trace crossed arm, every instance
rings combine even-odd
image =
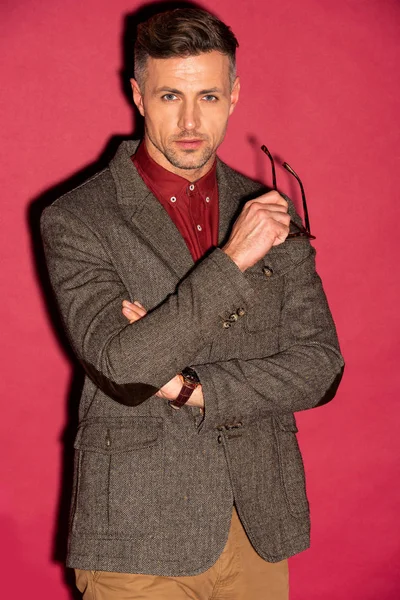
[[[212,427],[219,421],[241,419],[243,414],[254,418],[272,410],[287,412],[302,410],[327,403],[334,397],[343,375],[344,363],[340,353],[334,325],[319,278],[313,268],[313,258],[309,256],[298,268],[298,283],[288,282],[281,337],[282,351],[270,357],[247,360],[230,360],[194,366],[204,384],[195,390],[187,405],[204,408],[204,386],[211,402],[207,403],[206,423]],[[146,315],[146,309],[136,300],[133,304],[125,299],[122,303],[122,313],[132,324]],[[178,396],[182,383],[176,375],[155,394],[161,398],[173,399]],[[301,344],[292,337],[292,331],[297,329],[299,333],[303,329],[304,337]],[[241,398],[239,412],[238,405],[230,399],[237,396]]]
[[[137,321],[145,316],[147,312],[145,308],[137,300],[132,303],[125,299],[122,303],[122,314],[128,319],[131,324]],[[182,382],[177,374],[173,378],[158,390],[155,395],[168,400],[173,400],[177,398],[182,387]],[[204,400],[202,387],[200,384],[192,393],[186,404],[188,406],[195,406],[200,408],[204,408]]]
[[[271,412],[292,412],[314,407],[333,398],[343,371],[343,363],[333,322],[321,283],[314,266],[314,253],[311,248],[304,253],[304,260],[285,275],[285,290],[279,326],[279,350],[275,355],[248,359],[235,359],[204,364],[195,364],[196,356],[217,337],[224,335],[221,325],[223,319],[241,306],[251,312],[254,302],[254,289],[231,258],[218,247],[196,267],[160,305],[131,325],[126,320],[129,314],[121,313],[121,303],[129,296],[99,235],[91,228],[90,223],[63,207],[54,206],[44,212],[42,230],[50,276],[70,339],[89,376],[107,395],[124,404],[134,406],[157,394],[165,398],[176,398],[182,385],[174,376],[187,366],[194,367],[203,385],[191,401],[196,406],[203,406],[203,393],[206,400],[206,407],[202,428],[217,426],[226,419],[240,417],[254,419]],[[142,317],[146,312],[142,309],[135,314]],[[138,298],[139,286],[132,296]]]

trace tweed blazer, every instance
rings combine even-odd
[[[329,307],[314,262],[315,252],[307,240],[289,241],[271,249],[259,262],[243,273],[218,246],[195,264],[184,241],[168,214],[142,181],[131,160],[138,142],[123,142],[108,167],[46,209],[40,222],[50,277],[70,341],[87,374],[79,407],[79,425],[75,442],[75,466],[67,565],[74,568],[178,576],[202,573],[216,561],[226,542],[234,503],[252,545],[263,558],[274,563],[309,547],[309,511],[302,460],[296,437],[295,411],[309,409],[333,399],[342,374],[344,365]],[[266,190],[218,160],[217,171],[220,210],[219,245],[223,243],[244,202]],[[205,412],[186,406],[177,411],[153,394],[186,366],[193,366],[201,380],[205,401]],[[147,316],[130,325],[121,312],[122,299],[139,300],[148,310]],[[298,218],[290,202],[291,217]]]

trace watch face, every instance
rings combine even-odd
[[[200,384],[200,381],[198,376],[196,372],[192,369],[188,367],[182,370],[182,374],[186,382],[196,385],[196,384]]]

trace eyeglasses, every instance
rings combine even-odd
[[[311,234],[305,192],[301,180],[294,170],[292,169],[288,163],[284,162],[283,167],[296,178],[300,186],[302,199],[305,226],[296,224],[291,218],[291,225],[296,230],[290,231],[286,239],[307,238],[312,239],[316,239],[314,235]],[[277,191],[275,165],[274,160],[267,147],[264,144],[260,149],[267,155],[271,162],[272,172],[273,189]]]

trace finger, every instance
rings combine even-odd
[[[135,306],[132,308],[126,307],[128,306],[123,306],[122,311],[123,315],[128,319],[129,319],[131,323],[136,321],[140,319],[145,316],[146,312],[142,309],[139,309],[139,308]]]
[[[255,199],[248,202],[247,205],[254,203],[260,203],[264,205],[272,204],[276,204],[280,205],[284,207],[288,207],[288,203],[283,196],[281,196],[277,191],[273,191],[266,194],[262,195]]]
[[[145,310],[144,306],[138,301],[136,299],[133,304],[144,310]]]
[[[289,212],[288,211],[288,207],[281,204],[275,203],[266,203],[260,202],[257,200],[253,201],[252,200],[251,206],[248,207],[250,213],[251,212],[263,211],[276,210],[285,213]]]
[[[283,214],[288,214],[288,209],[279,204],[269,204],[267,205],[263,204],[259,204],[258,206],[258,210],[260,210],[270,212],[279,212]]]
[[[276,231],[276,236],[274,241],[272,245],[275,246],[282,244],[286,239],[289,233],[289,227],[282,224],[279,224],[279,225]]]
[[[268,216],[270,212],[279,212],[283,214],[288,214],[288,207],[280,204],[267,204],[256,201],[254,201],[251,206],[247,207],[247,213],[243,215],[243,218],[247,218],[251,216],[255,217],[259,217],[261,215]]]
[[[146,313],[144,313],[138,309],[134,310],[135,309],[130,309],[126,307],[123,307],[122,310],[123,315],[129,319],[134,319],[136,320],[141,318],[144,317]]]
[[[134,300],[133,302],[129,302],[129,300],[123,300],[122,303],[124,306],[128,306],[131,308],[135,306],[140,307],[138,308],[143,308],[143,310],[146,310],[143,305],[143,304],[140,303],[139,300]]]
[[[131,308],[136,306],[145,310],[143,306],[139,301],[135,300],[133,303],[127,300],[123,300],[122,303],[125,306],[127,306]]]
[[[136,315],[133,311],[129,311],[129,309],[123,309],[122,312],[123,316],[124,316],[128,319],[130,323],[133,323],[141,319],[142,317],[141,315],[137,314]]]
[[[126,300],[125,299],[122,303],[122,307],[132,310],[136,313],[138,312],[141,316],[144,316],[147,312],[145,308],[137,301],[134,301],[134,303],[132,303]]]
[[[277,222],[284,225],[288,228],[290,226],[291,218],[289,214],[284,212],[276,211],[271,211],[270,217],[271,217],[273,221]]]
[[[255,222],[258,228],[263,227],[273,228],[274,224],[280,223],[286,226],[290,226],[291,219],[290,215],[286,211],[278,210],[262,209],[253,214],[253,223]]]

